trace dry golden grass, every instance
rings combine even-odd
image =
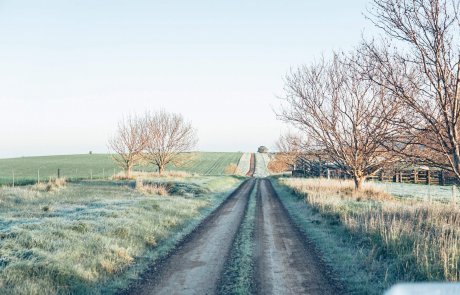
[[[277,153],[271,158],[269,163],[268,164],[268,169],[273,173],[279,173],[287,171],[290,169],[289,162],[291,160],[282,154]]]
[[[396,260],[398,264],[396,276],[402,280],[435,280],[456,281],[460,279],[460,209],[452,203],[432,202],[413,200],[404,200],[393,198],[387,194],[371,184],[365,184],[365,189],[360,193],[353,192],[353,183],[346,181],[319,179],[282,179],[281,182],[290,187],[299,195],[305,198],[306,202],[325,216],[331,217],[343,225],[354,234],[365,237],[371,241],[375,248],[374,255],[389,256]]]
[[[40,182],[32,186],[32,189],[37,191],[46,192],[55,192],[65,187],[67,182],[65,178],[53,178],[55,179],[50,178],[48,182]]]
[[[321,178],[310,179],[304,178],[289,178],[282,180],[285,184],[296,189],[297,191],[304,192],[308,192],[328,196],[332,195],[347,199],[360,201],[369,200],[393,200],[393,197],[382,189],[372,183],[364,183],[362,190],[359,191],[355,190],[354,182],[351,180],[345,180]]]
[[[135,189],[144,194],[152,195],[167,196],[169,192],[168,186],[169,185],[160,183],[156,184],[144,184],[142,180],[138,178],[137,180],[136,178]]]
[[[237,164],[233,163],[232,163],[227,166],[226,165],[225,171],[224,169],[225,174],[232,175],[236,174],[237,168]]]
[[[112,180],[134,180],[140,178],[146,179],[163,178],[187,178],[196,176],[197,175],[193,174],[183,171],[166,171],[161,175],[157,172],[132,172],[129,178],[127,177],[126,176],[124,172],[120,172],[116,174],[111,177]]]

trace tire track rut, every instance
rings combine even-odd
[[[306,243],[297,229],[292,223],[269,180],[263,178],[260,183],[260,189],[257,193],[256,222],[256,228],[255,241],[256,245],[255,262],[255,286],[258,294],[341,294],[328,277],[324,266],[314,250]]]

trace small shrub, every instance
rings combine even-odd
[[[88,225],[82,222],[78,222],[78,223],[71,226],[71,229],[77,232],[82,233],[86,233],[89,229]]]
[[[151,247],[155,247],[157,244],[157,242],[154,236],[148,236],[147,238],[146,236],[145,242],[147,246]]]
[[[114,233],[115,235],[116,236],[120,238],[124,238],[128,237],[129,233],[129,230],[127,228],[123,227],[118,227],[120,228],[115,229]]]
[[[228,165],[225,169],[225,174],[231,174],[229,175],[236,174],[237,169],[237,165],[234,163],[232,163]]]
[[[137,188],[139,191],[145,194],[153,195],[166,196],[168,195],[168,188],[166,184],[150,184],[144,185],[144,184],[139,188]]]
[[[67,182],[65,178],[58,178],[54,179],[50,178],[48,182],[42,182],[35,184],[32,188],[37,191],[46,192],[56,192],[65,187]]]
[[[268,168],[270,172],[275,173],[280,173],[284,172],[289,171],[291,167],[288,163],[289,161],[288,157],[285,156],[281,154],[275,154],[275,156],[271,158],[269,163],[268,164]]]

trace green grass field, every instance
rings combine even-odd
[[[83,155],[45,156],[39,157],[29,157],[5,159],[0,159],[0,185],[5,184],[12,184],[14,172],[15,183],[20,185],[35,183],[39,177],[41,182],[42,181],[57,177],[58,168],[60,171],[60,176],[69,179],[87,179],[91,178],[96,179],[108,178],[120,170],[113,162],[109,154],[85,154]],[[166,170],[179,170],[202,175],[223,175],[227,166],[231,164],[237,164],[242,154],[243,153],[207,152],[194,152],[193,160],[184,167],[176,167],[169,165]],[[154,171],[156,167],[150,166],[144,167],[137,167],[136,170]]]

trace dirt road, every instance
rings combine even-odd
[[[255,240],[256,244],[255,263],[255,271],[256,289],[259,294],[337,294],[341,293],[330,282],[325,273],[324,267],[318,258],[293,225],[278,198],[269,180],[262,179],[257,193],[256,228]]]
[[[142,284],[138,286],[129,293],[134,294],[214,294],[228,254],[234,238],[237,232],[245,211],[250,194],[254,187],[255,179],[249,179],[238,188],[221,207],[217,209],[209,219],[183,244],[182,248],[178,249],[161,267],[161,272],[151,273],[151,276],[146,278]]]
[[[224,268],[234,240],[247,211],[248,201],[253,190],[257,189],[254,231],[254,236],[249,238],[254,247],[253,254],[253,272],[252,277],[255,294],[337,294],[341,293],[328,278],[323,264],[309,244],[292,223],[287,212],[280,202],[277,195],[268,179],[261,179],[257,188],[255,178],[251,178],[243,183],[177,250],[137,285],[127,294],[215,294],[220,280],[224,272]]]

